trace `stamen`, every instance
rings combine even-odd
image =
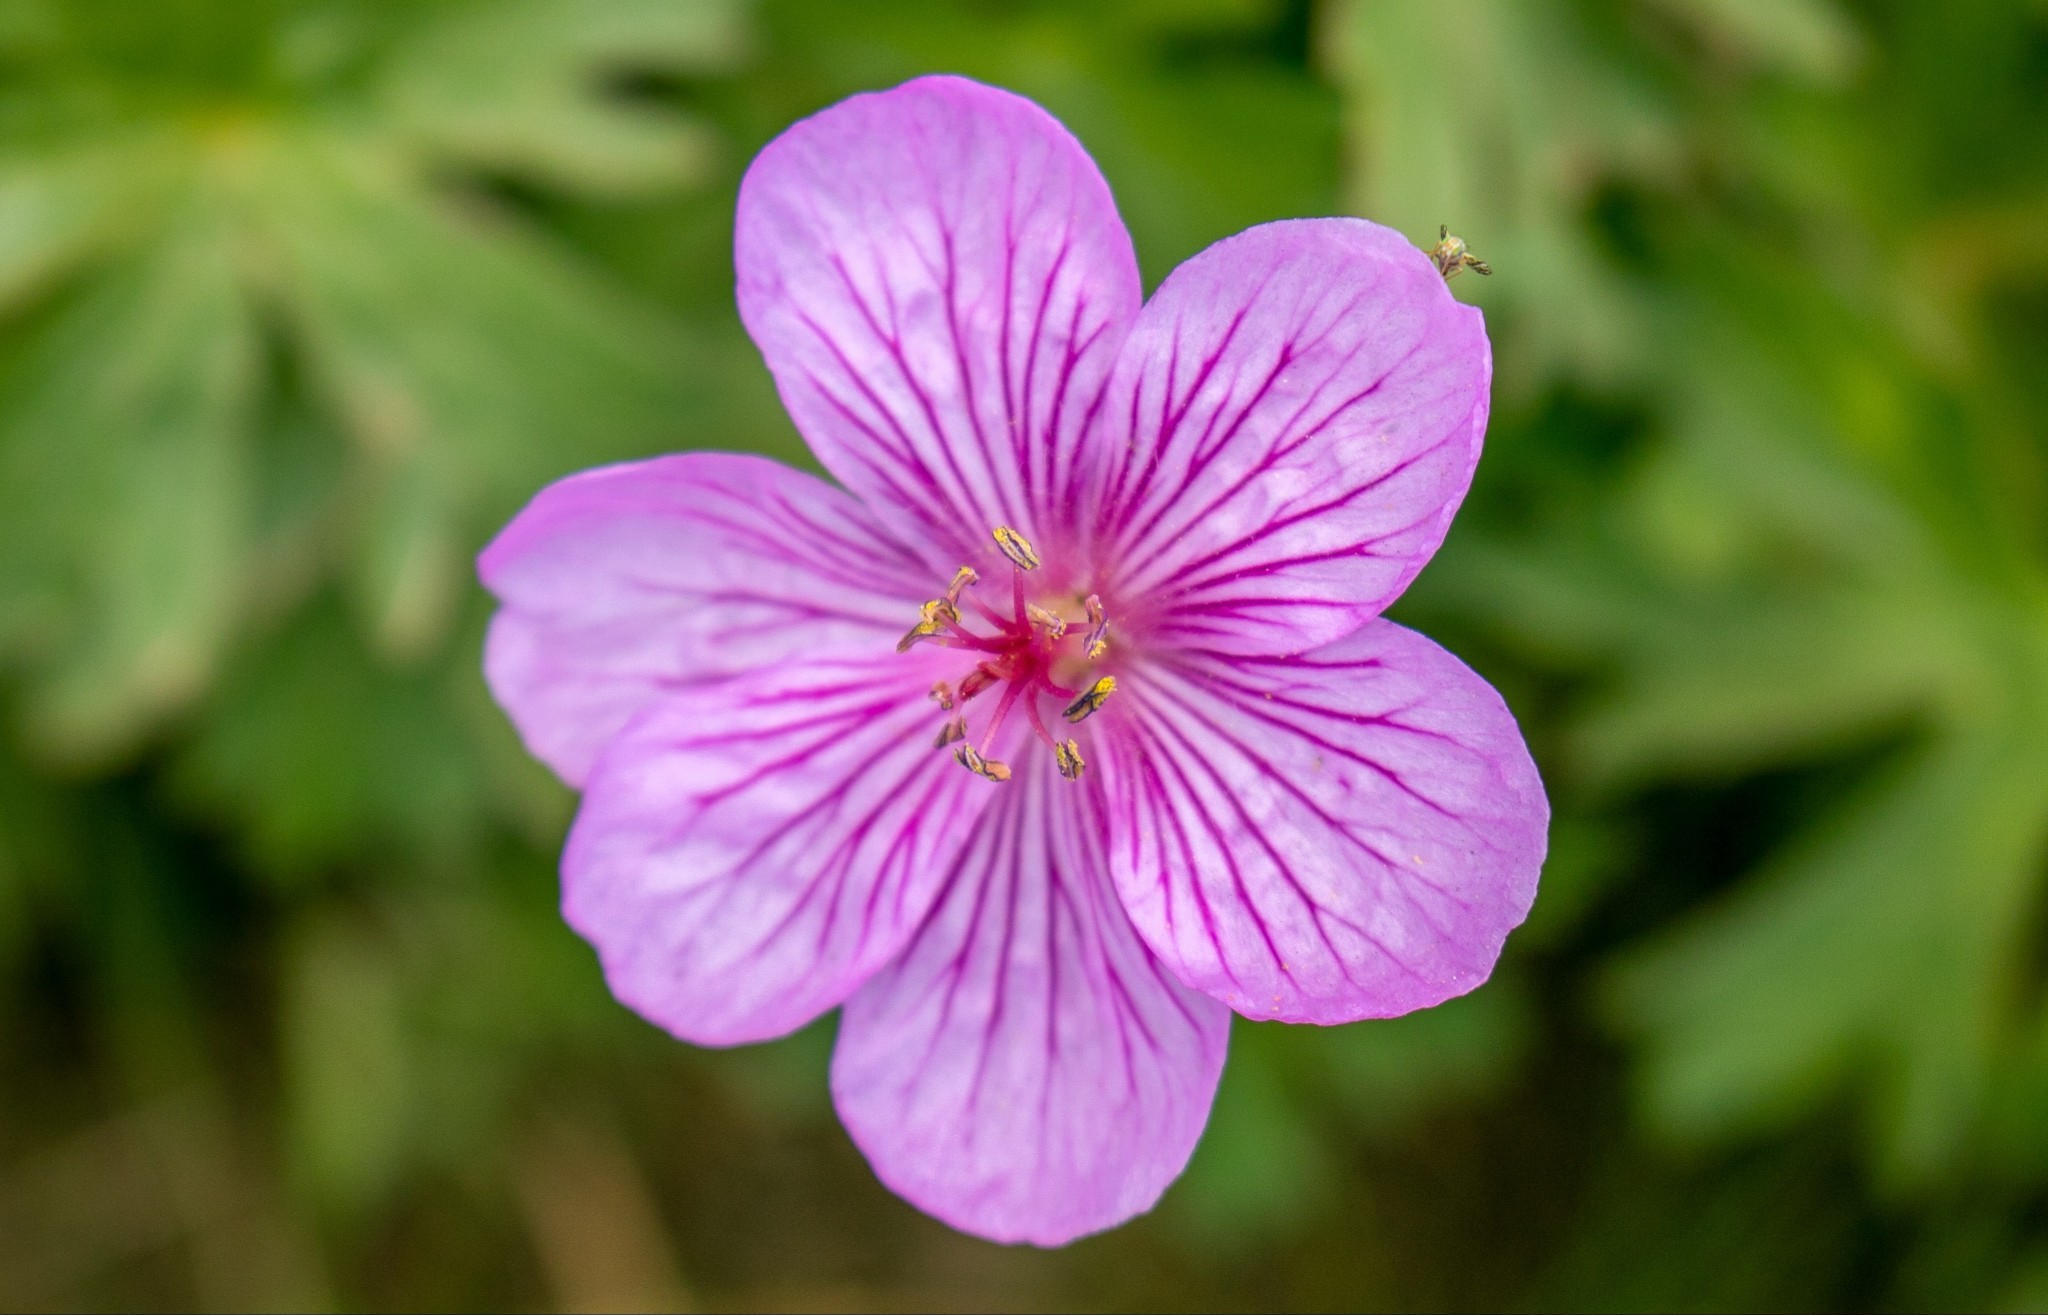
[[[949,600],[941,598],[928,601],[922,605],[920,610],[921,620],[898,642],[897,651],[902,654],[924,639],[938,637],[959,619],[957,609]]]
[[[984,754],[992,747],[997,735],[1010,713],[1017,704],[1025,689],[1022,682],[1008,681],[981,735],[980,748]]]
[[[1109,626],[1105,610],[1098,595],[1090,594],[1085,601],[1087,615],[1091,628],[1084,645],[1086,656],[1091,660],[1098,660],[1107,652]]]
[[[960,682],[958,700],[964,703],[1003,679],[1002,673],[986,663],[981,663]]]
[[[991,781],[1000,782],[1010,779],[1011,771],[1007,764],[986,758],[971,745],[963,744],[955,752],[956,760],[969,770]]]
[[[898,642],[896,650],[899,654],[906,653],[919,642],[926,639],[938,637],[944,628],[921,623],[905,634]]]
[[[1026,571],[1036,569],[1040,564],[1040,560],[1030,543],[1009,526],[996,526],[992,532],[992,536],[1003,554],[1018,568]]]
[[[1099,710],[1116,687],[1116,679],[1112,676],[1103,676],[1096,681],[1063,711],[1063,716],[1069,723],[1079,723]]]
[[[1011,566],[1011,613],[999,616],[984,599],[969,591],[982,579],[973,567],[958,567],[943,595],[920,604],[917,623],[898,643],[900,653],[927,639],[968,654],[975,665],[957,680],[938,680],[927,694],[945,716],[933,741],[935,749],[951,749],[956,762],[987,781],[1004,782],[1013,778],[1012,766],[988,756],[1009,717],[1020,709],[1039,741],[1051,752],[1063,779],[1082,780],[1087,766],[1077,740],[1055,738],[1040,707],[1040,699],[1055,700],[1067,722],[1077,724],[1098,712],[1117,687],[1117,678],[1105,674],[1077,692],[1053,679],[1052,671],[1073,654],[1061,641],[1082,626],[1070,616],[1071,601],[1041,605],[1027,602],[1023,574],[1041,567],[1036,549],[1011,526],[997,526],[990,533]],[[1080,648],[1089,661],[1100,659],[1109,647],[1109,621],[1101,597],[1092,593],[1082,599],[1087,629]],[[980,730],[971,734],[965,709],[967,702],[1000,685],[1000,693]],[[978,633],[963,623],[963,611],[987,621],[993,632]]]
[[[964,627],[956,616],[944,623],[944,633],[939,640],[943,646],[969,649],[990,653],[1003,653],[1007,647],[1002,639],[978,635]]]
[[[1030,621],[1045,633],[1048,639],[1057,640],[1063,636],[1067,627],[1067,622],[1063,617],[1046,609],[1033,604],[1026,604],[1026,614]]]
[[[1021,700],[1034,733],[1042,743],[1057,753],[1058,745],[1046,726],[1035,696],[1028,694]]]
[[[983,602],[979,597],[970,594],[965,596],[960,600],[974,611],[985,622],[999,630],[1007,630],[1012,623],[1013,618],[1005,617]],[[1013,571],[1013,578],[1018,573]]]
[[[1036,677],[1036,685],[1054,696],[1062,699],[1071,700],[1077,696],[1077,691],[1059,683],[1053,680],[1041,670]]]

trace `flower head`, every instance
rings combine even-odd
[[[773,1038],[843,1006],[831,1083],[841,1117],[884,1181],[933,1215],[990,1238],[1057,1244],[1146,1210],[1184,1165],[1204,1124],[1224,1058],[1230,1014],[1330,1024],[1428,1007],[1481,983],[1532,900],[1548,823],[1543,791],[1514,721],[1492,688],[1431,641],[1378,617],[1435,551],[1475,469],[1487,413],[1490,355],[1479,313],[1454,301],[1431,258],[1389,230],[1355,218],[1272,223],[1222,241],[1180,267],[1145,303],[1130,242],[1094,163],[1059,124],[1027,100],[958,78],[928,78],[843,102],[791,128],[762,152],[742,183],[735,240],[740,310],[798,426],[839,487],[759,458],[700,452],[587,472],[546,488],[482,555],[481,574],[502,603],[488,639],[487,675],[531,748],[585,795],[563,859],[565,916],[596,946],[615,995],[680,1038],[714,1046]]]

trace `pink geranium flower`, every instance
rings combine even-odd
[[[533,751],[584,794],[563,862],[565,916],[597,949],[617,998],[682,1039],[715,1046],[772,1039],[842,1006],[831,1088],[846,1126],[886,1184],[942,1220],[991,1238],[1058,1244],[1145,1211],[1184,1166],[1204,1125],[1224,1059],[1230,1014],[1324,1024],[1402,1014],[1478,986],[1531,903],[1545,846],[1548,805],[1514,720],[1490,686],[1433,642],[1379,617],[1436,549],[1473,475],[1487,416],[1491,356],[1479,313],[1453,300],[1431,259],[1390,230],[1355,218],[1270,223],[1216,244],[1172,273],[1149,303],[1108,187],[1078,142],[1032,102],[958,78],[928,78],[843,102],[786,131],[754,161],[739,192],[738,305],[797,425],[839,486],[756,457],[699,452],[586,472],[546,488],[482,554],[481,575],[502,603],[487,644],[488,679]]]

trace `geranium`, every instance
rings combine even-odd
[[[489,680],[534,752],[585,794],[563,858],[565,916],[597,949],[617,998],[683,1039],[716,1046],[774,1038],[843,1005],[831,1084],[842,1119],[885,1183],[934,1215],[989,1238],[1058,1244],[1146,1210],[1183,1167],[1203,1127],[1225,1055],[1230,1013],[1324,1024],[1402,1014],[1482,983],[1535,893],[1548,807],[1514,720],[1490,686],[1429,640],[1378,617],[1433,554],[1469,484],[1487,419],[1490,354],[1479,313],[1454,301],[1432,260],[1392,231],[1355,218],[1270,223],[1221,242],[1181,266],[1145,304],[1129,238],[1093,161],[1056,121],[1020,97],[956,78],[929,78],[839,104],[785,132],[754,161],[740,190],[736,248],[739,308],[801,432],[843,488],[759,458],[698,452],[582,473],[544,490],[482,555],[482,576],[503,603],[487,644]]]

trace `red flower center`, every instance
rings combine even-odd
[[[1077,724],[1098,710],[1117,686],[1113,675],[1087,679],[1091,668],[1109,649],[1109,624],[1099,597],[1029,599],[1026,576],[1041,564],[1033,547],[1013,529],[999,525],[992,536],[1012,567],[1008,615],[971,592],[981,579],[971,567],[960,567],[945,594],[922,605],[920,620],[898,644],[900,653],[923,641],[973,654],[975,663],[958,681],[936,683],[930,695],[948,717],[935,740],[938,748],[954,744],[956,761],[994,782],[1010,779],[1009,766],[989,756],[999,730],[1020,707],[1038,738],[1052,750],[1063,776],[1077,780],[1085,767],[1076,740],[1055,738],[1039,704],[1046,696],[1059,700],[1064,720]],[[969,732],[966,704],[998,687],[992,711],[976,737]],[[963,609],[988,630],[974,629]]]

